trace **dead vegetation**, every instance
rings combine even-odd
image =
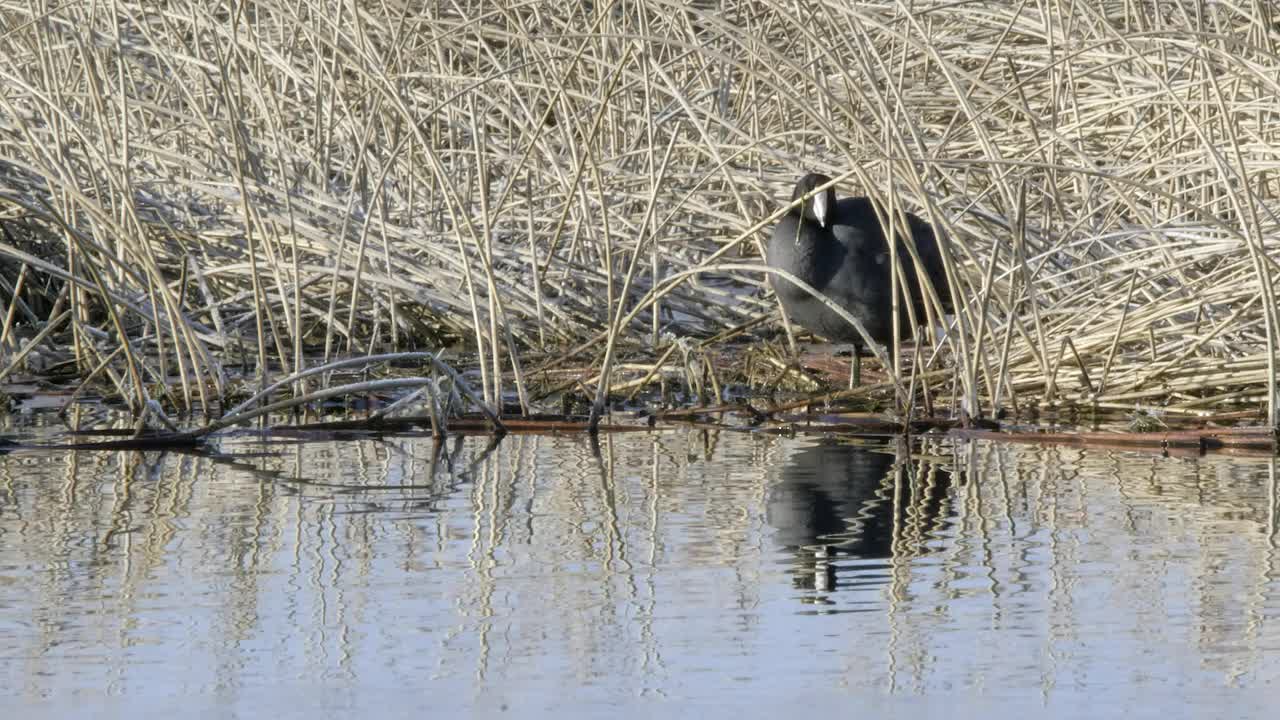
[[[811,169],[841,178],[841,191],[875,196],[887,210],[910,209],[946,232],[957,313],[941,340],[920,343],[919,362],[892,350],[886,382],[858,390],[904,404],[922,395],[974,415],[1057,403],[1128,409],[1142,403],[1174,414],[1260,406],[1276,426],[1276,173],[1280,142],[1280,27],[1269,3],[1250,0],[943,2],[620,0],[612,2],[162,2],[69,3],[0,1],[0,377],[67,370],[142,415],[224,407],[275,384],[274,402],[306,399],[326,376],[299,376],[322,362],[429,349],[437,374],[411,386],[448,406],[440,361],[465,371],[478,403],[501,413],[504,399],[528,412],[552,391],[579,393],[595,403],[669,382],[720,397],[726,376],[770,378],[745,367],[743,335],[779,326],[776,306],[764,289],[758,249],[796,176]]]

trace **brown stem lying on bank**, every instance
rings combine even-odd
[[[1138,448],[1159,450],[1177,448],[1205,451],[1223,449],[1253,450],[1274,453],[1277,448],[1277,436],[1273,429],[1262,427],[1245,427],[1241,428],[1223,428],[1146,433],[1142,432],[1011,432],[982,429],[954,429],[950,434],[957,437],[995,441],[1026,443],[1069,444],[1103,448]]]
[[[981,428],[961,428],[958,420],[947,418],[920,418],[905,422],[874,414],[764,414],[746,405],[719,405],[655,414],[638,424],[603,424],[586,419],[555,416],[508,418],[499,426],[484,414],[454,418],[449,422],[450,433],[462,435],[547,434],[609,433],[659,431],[676,427],[696,427],[728,431],[794,435],[811,434],[870,439],[941,432],[958,439],[1026,443],[1070,444],[1103,449],[1139,449],[1166,452],[1205,452],[1222,450],[1253,454],[1274,454],[1278,449],[1276,432],[1264,427],[1199,428],[1153,432],[1054,432],[1004,431],[994,422],[984,422]],[[335,432],[351,438],[428,430],[440,440],[436,418],[429,416],[375,417],[272,426],[257,433],[333,439]],[[199,446],[215,433],[169,432],[51,445],[29,446],[8,443],[3,451],[34,450],[156,450]],[[112,437],[131,433],[130,429],[75,432],[76,436]],[[745,423],[733,422],[724,417],[733,413],[748,416]]]

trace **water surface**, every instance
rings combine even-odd
[[[941,440],[885,444],[696,431],[670,431],[608,436],[597,446],[582,437],[471,438],[435,446],[429,437],[309,442],[238,435],[201,454],[120,452],[18,453],[0,457],[0,706],[8,717],[324,717],[373,712],[375,717],[484,716],[665,717],[695,709],[713,718],[829,711],[867,716],[1114,717],[1264,716],[1280,673],[1280,595],[1274,460],[1186,457]]]

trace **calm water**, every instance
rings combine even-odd
[[[1225,457],[1165,458],[1145,454],[933,440],[914,447],[680,431],[607,437],[597,449],[579,437],[512,437],[491,448],[483,437],[435,448],[429,438],[308,442],[229,437],[211,453],[20,453],[0,457],[0,707],[5,717],[343,717],[559,716],[748,717],[829,711],[867,717],[1176,717],[1269,716],[1280,674],[1280,564],[1274,461]]]

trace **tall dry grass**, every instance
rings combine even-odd
[[[802,170],[842,176],[842,188],[924,216],[945,231],[957,313],[945,338],[922,353],[938,388],[971,412],[1055,402],[1164,404],[1181,412],[1233,403],[1266,406],[1275,425],[1277,160],[1280,149],[1280,20],[1266,0],[935,2],[755,0],[617,0],[613,2],[191,2],[0,0],[0,299],[5,300],[0,375],[32,362],[65,360],[141,408],[157,397],[178,408],[212,403],[228,392],[229,369],[248,364],[256,391],[319,360],[440,345],[459,335],[488,405],[510,396],[528,407],[533,377],[571,364],[594,369],[595,396],[709,360],[716,343],[694,342],[734,328],[778,321],[757,258],[773,214]]]

